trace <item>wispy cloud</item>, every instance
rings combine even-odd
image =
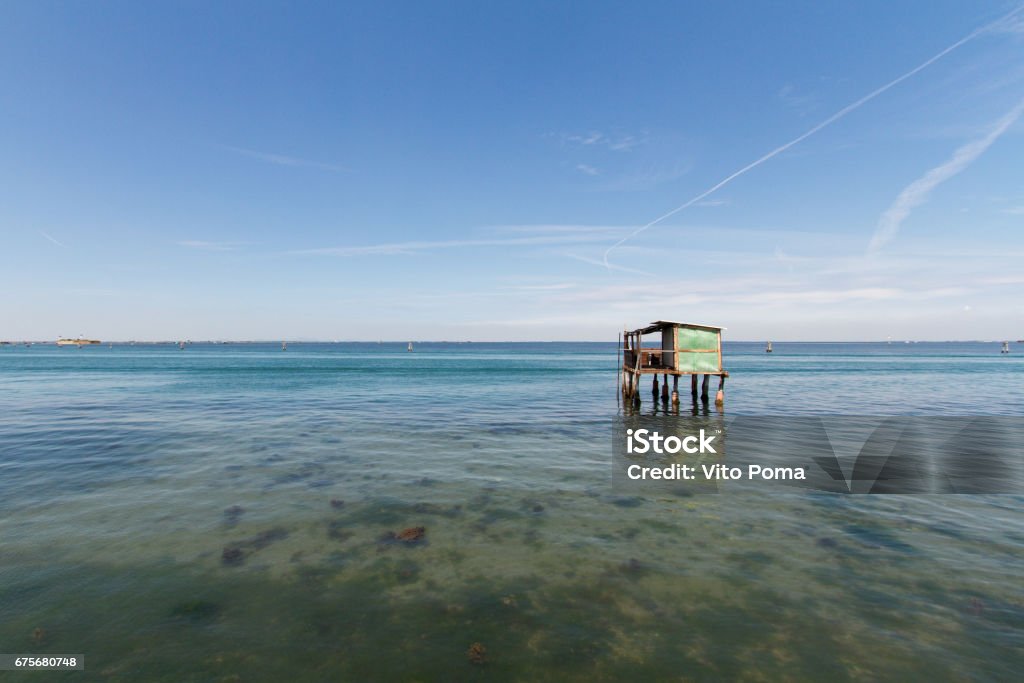
[[[62,293],[68,295],[88,297],[111,297],[120,296],[125,293],[120,290],[104,288],[65,288],[58,290]]]
[[[47,240],[55,245],[63,248],[67,248],[66,245],[61,242],[49,234],[44,231],[39,230],[40,235],[41,235]]]
[[[644,143],[645,139],[629,134],[614,135],[596,131],[583,134],[564,135],[563,139],[567,142],[586,147],[603,147],[612,151],[629,151]]]
[[[408,255],[429,251],[466,248],[537,246],[606,242],[615,237],[601,229],[589,231],[583,230],[549,231],[555,227],[567,227],[574,228],[578,226],[540,226],[548,230],[546,234],[539,234],[516,237],[480,238],[425,241],[424,240],[362,245],[343,246],[297,250],[288,253],[300,255],[322,255],[345,256],[370,255]]]
[[[566,234],[587,234],[599,238],[617,237],[629,230],[630,226],[581,225],[575,224],[526,224],[524,225],[504,225],[490,226],[485,229],[489,232],[499,234],[561,235]]]
[[[576,166],[576,170],[587,175],[596,176],[600,173],[598,169],[592,166],[585,164],[579,164]]]
[[[1024,18],[1018,15],[1014,14],[1003,19],[994,26],[993,31],[1000,33],[1004,33],[1024,35]]]
[[[524,291],[528,292],[541,291],[559,291],[571,289],[577,286],[575,283],[556,283],[552,284],[538,284],[526,285],[526,284],[510,286],[508,289],[516,291]]]
[[[195,249],[213,251],[229,251],[237,249],[245,243],[239,242],[215,242],[199,240],[184,240],[176,242],[178,246]]]
[[[646,191],[675,180],[690,172],[692,165],[679,163],[670,167],[655,165],[640,166],[613,177],[606,175],[607,180],[592,187],[592,190],[603,192],[623,192]]]
[[[577,254],[568,253],[564,256],[589,264],[603,267],[605,264],[599,259],[584,256]],[[613,270],[648,276],[652,276],[654,274],[644,271],[613,264],[608,267]]]
[[[1024,99],[1001,118],[987,134],[962,146],[956,150],[950,159],[929,171],[906,187],[898,196],[891,206],[883,213],[869,245],[869,250],[876,250],[894,239],[902,223],[909,215],[912,209],[927,201],[932,191],[940,184],[964,170],[978,158],[1018,120],[1024,111]]]
[[[287,155],[265,152],[244,148],[225,145],[219,145],[223,148],[245,156],[269,163],[283,166],[312,168],[336,172],[347,172],[352,170],[337,163],[330,163],[304,159]]]
[[[587,146],[597,144],[604,139],[604,135],[599,132],[592,132],[585,135],[570,135],[565,138],[567,141],[576,143]]]
[[[1006,276],[999,276],[986,278],[982,281],[986,284],[995,285],[1013,285],[1024,284],[1024,275],[1008,275]]]
[[[780,100],[788,107],[802,117],[808,115],[817,107],[818,101],[814,95],[800,92],[796,86],[789,82],[777,91],[776,96]]]

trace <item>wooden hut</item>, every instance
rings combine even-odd
[[[658,375],[662,375],[660,398],[665,401],[669,400],[668,377],[673,377],[672,402],[678,404],[678,382],[680,376],[691,375],[691,393],[694,400],[698,398],[698,376],[703,375],[700,392],[701,399],[707,402],[709,377],[719,376],[719,384],[715,404],[724,404],[724,382],[729,373],[723,369],[721,347],[721,327],[672,321],[658,320],[643,328],[624,332],[621,341],[622,391],[624,398],[639,402],[640,380],[643,375],[653,375],[653,394],[656,401],[659,395]],[[646,342],[643,337],[656,336]]]

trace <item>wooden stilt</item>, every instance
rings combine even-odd
[[[691,390],[692,397],[695,401],[698,396],[698,375],[694,373],[691,377]]]
[[[678,406],[679,402],[678,385],[679,376],[675,375],[673,378],[673,387],[671,395],[671,401],[674,406]]]
[[[701,384],[701,398],[702,402],[708,402],[709,375],[705,374],[703,377],[703,380]]]
[[[622,385],[621,387],[622,393],[625,398],[629,398],[631,394],[630,391],[630,381],[631,373],[624,363],[621,369],[621,379]]]
[[[657,375],[653,375],[652,393],[654,400],[657,400],[659,391],[658,392],[659,386],[658,379]]]
[[[718,407],[724,405],[724,390],[725,376],[720,374],[719,387],[716,396],[715,403]]]
[[[661,397],[663,401],[667,401],[669,398],[668,376],[663,374],[662,382],[662,386]]]
[[[617,391],[618,389],[617,402],[620,401],[624,394],[623,379],[624,378],[622,364],[624,353],[623,335],[619,333],[617,340],[616,354],[617,358]]]

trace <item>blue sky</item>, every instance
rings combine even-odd
[[[0,339],[46,339],[79,334],[104,339],[614,339],[619,330],[662,317],[724,325],[730,339],[1018,339],[1024,333],[1024,78],[1024,13],[1013,2],[926,2],[532,3],[73,3],[19,2],[0,5],[0,307]],[[656,225],[639,230],[889,83],[890,87]]]

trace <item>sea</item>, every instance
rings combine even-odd
[[[621,405],[615,343],[415,343],[411,352],[404,343],[281,343],[104,344],[79,348],[44,344],[0,346],[0,654],[79,654],[85,670],[0,674],[3,680],[92,681],[799,681],[1009,681],[1024,671],[1024,490],[992,494],[853,495],[765,485],[701,496],[619,488],[612,483],[612,435],[628,414],[665,411],[644,386],[640,408]],[[1024,345],[992,343],[776,343],[770,355],[761,343],[725,342],[724,363],[729,372],[723,407],[694,405],[685,386],[681,409],[698,420],[737,416],[1024,417]]]

